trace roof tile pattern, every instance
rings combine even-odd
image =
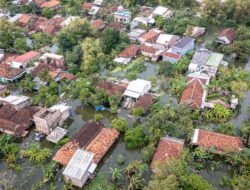
[[[241,150],[242,147],[243,149],[243,143],[241,138],[240,137],[232,136],[227,135],[205,130],[199,129],[195,129],[197,130],[194,130],[194,134],[195,136],[195,131],[197,131],[198,130],[197,141],[198,142],[194,142],[194,136],[192,141],[191,144],[201,146],[205,148],[211,148],[213,147],[217,150],[214,152],[221,153],[229,151],[236,152]]]
[[[91,142],[86,148],[86,150],[94,153],[94,158],[93,162],[97,164],[99,163],[99,162],[110,148],[118,137],[119,136],[119,132],[115,129],[107,128],[103,128],[100,132]]]
[[[133,44],[130,45],[121,52],[118,56],[119,57],[127,58],[131,58],[135,57],[138,53],[140,49],[137,45]]]
[[[205,88],[204,85],[206,84],[206,80],[204,79],[195,78],[189,77],[188,80],[187,87],[183,92],[180,102],[180,104],[187,104],[189,108],[198,109],[200,109],[202,106],[202,99],[205,92]]]
[[[175,139],[173,140],[172,138],[164,137],[163,139],[162,137],[155,152],[151,163],[151,167],[154,168],[159,162],[162,163],[167,163],[170,159],[177,158],[179,157],[183,149],[184,145],[184,141],[183,141],[179,139]]]

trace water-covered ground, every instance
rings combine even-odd
[[[14,184],[16,190],[30,190],[32,186],[38,183],[43,180],[42,171],[42,167],[38,165],[35,165],[26,159],[18,161],[21,166],[21,171],[10,174],[12,179],[14,179],[15,185]],[[126,159],[125,162],[125,166],[129,161],[137,159],[142,160],[142,155],[141,150],[128,150],[125,145],[121,138],[114,144],[114,145],[101,162],[98,167],[98,171],[107,175],[110,167],[113,167],[117,165],[116,159],[119,154],[123,154]],[[67,102],[73,108],[74,112],[72,120],[68,127],[68,136],[71,137],[84,125],[84,123],[90,120],[93,120],[96,113],[95,109],[91,107],[87,106],[82,106],[79,100],[71,100]],[[222,168],[218,169],[208,168],[200,173],[201,175],[220,190],[228,190],[228,188],[222,188],[219,184],[221,179],[228,171],[227,167],[223,166]],[[135,124],[141,123],[133,117],[129,117],[129,111],[125,110],[119,110],[118,114],[112,114],[107,111],[98,112],[104,116],[104,122],[107,127],[111,120],[117,117],[122,117],[126,118],[131,128]],[[238,116],[232,119],[232,122],[237,126],[235,127],[240,127],[240,124],[248,118],[247,112],[248,106],[250,102],[250,92],[249,90],[246,97],[241,103],[240,111]],[[143,73],[139,74],[140,78],[147,79],[156,77],[157,64],[145,63],[147,69]],[[24,147],[34,141],[34,126],[29,135],[25,138],[20,141],[19,146]],[[172,99],[169,95],[162,92],[159,100],[162,105],[164,105]],[[55,153],[57,149],[54,145],[50,143],[45,140],[41,142],[42,147],[48,147]],[[57,189],[62,189],[63,182],[62,179],[60,171],[56,177],[56,181]],[[7,172],[8,170],[5,162],[0,162],[0,169],[1,173]],[[12,93],[20,93],[20,91],[16,90],[15,86],[13,86]],[[247,71],[250,67],[250,60],[246,67]],[[151,176],[149,170],[146,174],[147,177]],[[41,189],[49,189],[49,186],[45,186]],[[116,76],[118,76],[122,73],[116,73]]]

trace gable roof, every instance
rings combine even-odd
[[[76,144],[77,143],[80,148],[85,148],[96,136],[100,131],[102,129],[102,125],[100,123],[92,122],[87,122],[75,135],[73,138],[73,140]]]
[[[180,155],[184,147],[184,142],[183,140],[170,137],[165,137],[161,138],[156,150],[153,157],[151,164],[151,168],[154,169],[154,168],[157,164],[158,163],[166,163],[171,159],[178,158]]]
[[[82,9],[85,10],[90,10],[92,7],[92,3],[88,2],[84,2],[82,6]]]
[[[0,65],[0,77],[10,79],[8,80],[13,80],[15,77],[24,72],[24,70],[23,69],[15,68],[12,67],[8,64],[3,64],[5,63],[1,64]]]
[[[205,87],[207,80],[198,78],[190,77],[189,76],[187,86],[185,90],[183,92],[180,102],[180,104],[187,104],[189,108],[198,109],[202,108],[203,101],[203,97],[205,92]]]
[[[179,60],[182,56],[180,55],[182,54],[178,54],[169,52],[164,52],[163,51],[162,56],[167,57],[168,57]]]
[[[97,164],[98,164],[103,157],[113,144],[118,137],[119,136],[119,132],[115,129],[107,128],[102,128],[100,132],[91,142],[86,148],[87,151],[95,153],[94,154],[94,158],[93,162]]]
[[[243,143],[241,138],[240,137],[232,136],[227,135],[210,131],[199,129],[195,129],[193,132],[193,136],[191,142],[192,145],[197,145],[206,148],[213,148],[217,149],[214,151],[217,153],[221,153],[229,151],[234,152],[240,151],[243,147]]]
[[[123,24],[119,22],[111,22],[108,24],[108,28],[114,29],[120,31],[125,30],[126,29],[124,25],[125,24]]]
[[[38,58],[36,57],[40,56],[40,52],[34,51],[31,51],[27,52],[21,55],[16,57],[14,60],[15,61],[21,63],[27,63],[33,59]]]
[[[53,160],[61,164],[62,165],[67,165],[70,160],[76,151],[79,147],[77,144],[77,143],[71,141],[67,143],[60,148],[56,153],[53,158]]]
[[[186,36],[186,37],[183,38],[177,42],[174,46],[175,47],[182,49],[183,48],[187,46],[187,44],[188,46],[190,42],[194,41],[194,39]]]
[[[46,2],[41,5],[42,8],[47,7],[48,8],[52,8],[61,4],[61,2],[56,0],[53,0]]]
[[[112,96],[116,95],[120,97],[122,97],[123,94],[126,89],[127,88],[125,88],[113,83],[105,81],[101,81],[103,82],[98,83],[96,87],[98,90],[102,90],[106,93],[107,93],[108,96]]]
[[[149,94],[144,94],[144,95],[139,97],[139,98],[136,102],[134,107],[141,108],[139,107],[143,108],[145,114],[147,112],[149,108],[153,105],[155,98],[153,95]]]
[[[135,57],[138,53],[140,49],[137,45],[133,44],[130,45],[121,52],[118,56],[119,57],[127,58],[131,58]]]
[[[232,28],[226,28],[228,29],[224,29],[218,36],[219,37],[226,37],[231,43],[236,37],[236,31]]]
[[[148,46],[146,46],[144,45],[140,47],[140,51],[143,52],[154,54],[158,51],[156,48]]]
[[[141,41],[150,43],[154,43],[156,42],[158,38],[161,33],[161,31],[159,30],[153,29],[144,34],[139,38]]]

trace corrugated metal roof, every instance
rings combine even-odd
[[[81,180],[81,179],[83,176],[88,170],[92,162],[94,155],[93,153],[79,149],[76,150],[78,151],[76,151],[71,159],[63,172],[64,177],[65,176],[79,180]]]

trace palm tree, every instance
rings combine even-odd
[[[110,167],[109,169],[111,174],[111,178],[113,182],[116,182],[122,179],[123,177],[121,173],[121,171],[118,167],[112,168]]]
[[[136,190],[143,189],[145,185],[145,181],[142,177],[141,175],[137,174],[135,175],[133,175],[130,179],[129,183],[128,190]]]

